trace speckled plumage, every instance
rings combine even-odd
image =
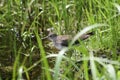
[[[69,43],[72,39],[72,36],[70,35],[59,35],[52,33],[51,32],[48,36],[49,40],[51,40],[56,48],[60,50],[65,47],[68,47]],[[93,35],[92,31],[91,33],[83,34],[80,38],[80,40],[84,40],[88,38],[92,35]],[[79,42],[80,41],[76,41],[75,44],[78,44]]]

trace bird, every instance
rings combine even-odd
[[[53,42],[54,46],[59,50],[60,50],[64,48],[69,46],[69,42],[71,41],[73,37],[70,35],[58,35],[52,32],[50,32],[48,36],[48,39]],[[88,32],[90,33],[83,34],[79,39],[82,40],[84,40],[88,38],[95,33],[91,32]],[[79,44],[79,40],[75,41],[75,43],[73,45]]]

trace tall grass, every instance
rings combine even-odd
[[[62,0],[59,1],[55,0],[17,0],[12,0],[4,1],[6,0],[1,0],[0,3],[0,60],[0,80],[10,79],[17,80],[23,79],[32,80],[36,79],[45,80],[60,80],[58,79],[65,80],[102,80],[100,79],[109,80],[119,80],[120,56],[120,26],[119,28],[120,22],[120,0],[104,0],[106,1],[100,0]],[[56,52],[53,48],[52,50],[47,41],[42,39],[48,35],[47,30],[50,26],[54,28],[54,32],[58,34],[69,34],[73,35],[73,39],[70,46],[66,49],[61,50]],[[88,39],[84,41],[80,41],[80,45],[78,46],[71,45],[77,40],[79,36],[87,32],[94,32],[95,34]]]

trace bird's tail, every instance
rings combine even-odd
[[[85,34],[84,34],[79,38],[82,40],[84,40],[88,38],[93,35],[94,35],[94,32],[90,32]]]

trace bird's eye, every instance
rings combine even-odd
[[[52,37],[52,35],[48,36],[51,37]]]
[[[58,35],[55,34],[53,34],[48,37],[56,37]]]

